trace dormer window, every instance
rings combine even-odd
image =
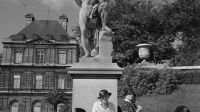
[[[22,63],[22,61],[23,51],[19,49],[18,48],[15,52],[15,63],[18,63],[16,64]]]

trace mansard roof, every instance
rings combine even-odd
[[[45,40],[54,40],[60,42],[68,42],[70,38],[68,34],[59,22],[54,20],[36,20],[34,21],[27,26],[18,33],[14,35],[13,35],[9,37],[13,40],[11,41],[24,41],[37,39],[39,37]]]

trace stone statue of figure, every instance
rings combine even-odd
[[[77,4],[82,8],[80,8],[79,17],[79,24],[81,32],[81,42],[83,49],[85,53],[85,56],[83,57],[91,57],[91,55],[90,48],[87,35],[87,29],[89,21],[94,18],[99,18],[98,21],[98,26],[100,26],[100,30],[105,31],[111,33],[113,33],[111,29],[107,25],[108,13],[107,8],[108,10],[108,4],[107,0],[75,0]],[[98,27],[97,29],[99,29]]]

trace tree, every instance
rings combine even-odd
[[[114,59],[117,63],[123,67],[133,63],[137,62],[138,58],[138,49],[135,47],[140,43],[148,43],[152,44],[153,48],[154,51],[150,51],[153,52],[157,52],[159,57],[159,61],[169,59],[174,55],[174,50],[172,47],[170,42],[174,41],[173,40],[173,37],[167,33],[165,28],[162,23],[163,19],[165,18],[161,11],[162,7],[156,7],[154,3],[150,1],[124,0],[116,0],[116,5],[112,7],[111,12],[110,24],[115,32],[116,34],[114,40],[113,38],[114,48],[114,53],[115,51]],[[153,57],[154,56],[150,57],[150,61],[153,61]],[[165,44],[162,43],[165,42]]]
[[[80,38],[81,36],[80,28],[79,25],[77,25],[73,26],[74,27],[70,30],[74,33],[73,34],[72,36],[76,38]]]
[[[171,65],[193,65],[200,64],[200,51],[199,53],[200,45],[200,25],[200,0],[176,0],[171,3],[167,3],[156,5],[153,1],[147,0],[116,0],[116,4],[111,6],[110,13],[109,24],[115,33],[115,38],[113,38],[114,53],[113,57],[113,61],[118,63],[122,67],[124,67],[131,64],[140,62],[138,55],[138,49],[135,47],[140,43],[148,43],[152,44],[151,54],[148,61],[158,62],[162,62],[164,60],[170,60]],[[183,45],[178,48],[178,50],[174,49],[172,45],[177,36],[176,36],[178,32],[182,32],[184,36],[180,39],[183,41]],[[91,27],[90,33],[93,31]],[[93,26],[92,24],[88,26]]]
[[[69,104],[70,99],[68,98],[66,93],[62,92],[61,92],[58,90],[53,89],[52,91],[51,89],[51,91],[47,93],[45,97],[46,97],[44,100],[45,103],[49,103],[49,104],[53,105],[54,112],[57,112],[57,108],[58,104],[62,103],[66,105],[67,106],[67,110],[71,111],[69,110],[71,110],[71,106]]]
[[[164,10],[165,10],[165,23],[168,24],[168,32],[172,33],[170,34],[175,34],[178,32],[182,32],[183,34],[182,40],[183,42],[183,46],[181,46],[174,56],[171,61],[171,64],[176,66],[177,65],[181,66],[186,65],[193,65],[198,64],[195,62],[199,62],[198,60],[200,56],[199,50],[200,48],[200,25],[199,27],[200,21],[200,4],[199,0],[178,0],[172,4],[167,6]]]

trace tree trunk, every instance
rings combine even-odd
[[[54,105],[54,109],[53,107],[54,112],[57,112],[57,105]]]

